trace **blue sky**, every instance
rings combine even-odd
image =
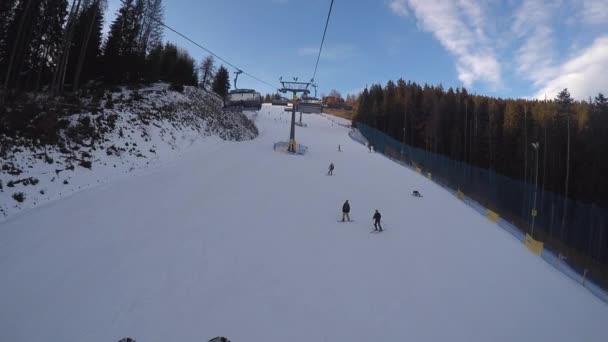
[[[608,0],[500,0],[335,0],[333,11],[316,79],[321,94],[335,88],[344,94],[358,92],[368,85],[402,78],[420,83],[442,84],[446,87],[466,87],[469,92],[504,97],[554,97],[558,90],[568,87],[575,98],[584,99],[599,92],[608,93]],[[290,78],[295,76],[308,80],[312,76],[330,0],[172,0],[165,2],[165,22],[244,70],[272,84],[278,84],[278,77]],[[199,61],[207,53],[167,30],[164,38],[186,49]],[[262,92],[272,92],[271,87],[241,75],[238,86],[257,89]],[[119,0],[109,0],[108,21],[112,19],[119,5]]]

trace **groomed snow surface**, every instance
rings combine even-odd
[[[16,215],[0,224],[0,341],[114,342],[128,335],[139,342],[204,341],[216,336],[226,336],[234,342],[255,341],[467,341],[606,341],[608,334],[608,306],[527,250],[520,242],[430,181],[349,139],[348,129],[319,115],[304,115],[308,128],[297,128],[297,140],[310,148],[305,156],[293,156],[273,151],[273,143],[287,138],[289,114],[280,107],[263,106],[256,120],[261,136],[248,142],[224,142],[209,138],[209,144],[194,144],[182,157],[141,174],[123,177]],[[373,209],[381,211],[386,232],[371,235]],[[348,198],[354,223],[339,223],[342,203]],[[325,175],[330,161],[336,165],[333,177]],[[413,189],[421,191],[423,198],[409,196]]]

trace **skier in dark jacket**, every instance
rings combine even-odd
[[[350,206],[348,201],[347,199],[343,205],[342,211],[343,213],[342,222],[346,221],[345,220],[345,218],[349,221],[351,221],[349,215],[350,210]]]
[[[328,172],[327,176],[328,175],[333,175],[334,165],[335,164],[331,163],[330,164]]]
[[[380,223],[381,217],[381,215],[377,209],[376,210],[373,216],[374,223],[374,227],[375,227],[374,231],[377,231],[382,232],[383,230]]]

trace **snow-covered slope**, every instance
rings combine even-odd
[[[79,190],[112,180],[119,176],[165,162],[179,156],[183,150],[195,144],[210,144],[214,139],[239,140],[253,139],[257,134],[257,128],[240,113],[223,111],[221,98],[193,87],[186,87],[183,93],[169,90],[168,84],[156,84],[150,87],[136,90],[123,89],[119,92],[107,93],[100,105],[103,110],[93,113],[89,112],[74,114],[62,119],[59,143],[55,146],[32,144],[25,140],[16,143],[5,137],[0,137],[0,143],[12,143],[8,150],[0,151],[0,172],[0,222],[16,213],[65,196]],[[19,202],[14,196],[23,193],[23,201]]]
[[[178,159],[136,177],[125,177],[12,217],[0,226],[0,341],[76,341],[109,342],[129,335],[139,342],[202,341],[221,334],[235,341],[518,341],[605,341],[608,330],[608,306],[587,291],[526,250],[521,243],[429,180],[371,152],[348,137],[348,130],[319,115],[303,116],[308,128],[297,128],[297,140],[310,148],[305,156],[291,156],[271,150],[274,142],[287,138],[289,113],[265,105],[256,118],[261,135],[251,142],[212,142],[194,145]],[[373,209],[382,212],[386,233],[370,234]],[[337,223],[344,199],[351,202],[353,223]],[[334,176],[325,176],[330,162],[335,164]],[[408,196],[414,188],[421,191],[424,198]]]

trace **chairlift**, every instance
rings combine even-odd
[[[272,105],[275,106],[287,106],[289,102],[290,101],[286,98],[277,94],[273,96],[272,101]]]
[[[238,89],[237,85],[238,77],[244,71],[239,70],[235,71],[236,76],[234,80],[234,90],[229,91],[226,101],[225,107],[230,108],[242,110],[260,110],[262,106],[262,98],[261,94],[253,89]]]
[[[307,113],[318,114],[322,113],[323,106],[322,101],[315,97],[310,97],[305,94],[297,104],[296,111],[303,113]]]
[[[236,89],[230,91],[227,97],[226,104],[226,108],[233,108],[243,110],[260,110],[262,106],[262,98],[261,94],[253,89]]]

